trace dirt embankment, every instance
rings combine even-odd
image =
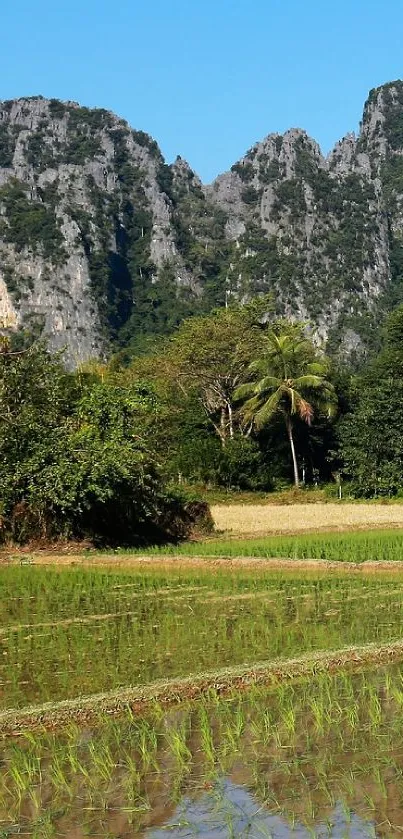
[[[16,565],[20,562],[24,564],[64,568],[73,566],[90,567],[108,567],[121,570],[137,568],[161,569],[168,570],[189,569],[206,570],[221,569],[235,572],[249,570],[266,572],[280,570],[286,572],[304,571],[325,574],[334,573],[359,574],[396,573],[403,574],[403,561],[369,561],[358,563],[331,561],[316,559],[299,559],[232,556],[217,556],[213,557],[177,555],[162,556],[119,554],[100,554],[96,555],[48,553],[44,551],[29,555],[28,561],[26,553],[14,554],[10,557],[4,554],[2,560],[4,564]]]

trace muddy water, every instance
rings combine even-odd
[[[146,718],[134,717],[129,711],[116,720],[102,719],[91,730],[72,726],[56,733],[40,733],[2,740],[0,767],[0,836],[24,835],[37,839],[56,837],[79,839],[89,836],[152,839],[198,837],[221,839],[235,837],[338,837],[399,837],[403,828],[403,669],[397,665],[387,668],[305,678],[269,689],[257,688],[222,699],[214,694],[166,713],[157,707]]]

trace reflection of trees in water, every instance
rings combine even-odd
[[[97,729],[82,731],[76,726],[60,733],[32,736],[25,742],[5,742],[0,773],[0,826],[20,825],[27,835],[36,835],[32,826],[40,822],[43,839],[58,833],[75,839],[94,834],[107,837],[160,836],[156,829],[187,818],[203,836],[202,821],[212,813],[206,836],[229,836],[231,818],[235,835],[259,836],[260,825],[275,836],[284,836],[285,823],[319,831],[319,835],[343,836],[340,826],[353,818],[350,835],[357,837],[371,834],[373,821],[377,826],[377,835],[399,836],[396,826],[403,826],[403,717],[403,681],[399,667],[381,671],[318,676],[264,690],[256,688],[224,700],[214,695],[164,713],[157,706],[149,717],[136,719],[128,713],[120,719],[102,721]],[[340,833],[322,833],[336,820]],[[189,835],[172,828],[167,835]],[[365,834],[362,822],[367,823],[369,833]]]

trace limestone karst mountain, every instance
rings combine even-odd
[[[107,111],[37,97],[0,103],[0,319],[4,327],[25,333],[46,335],[52,348],[67,347],[66,360],[70,365],[117,347],[141,341],[144,335],[167,333],[187,314],[204,311],[234,298],[243,300],[259,292],[272,292],[277,311],[315,322],[323,336],[349,350],[371,338],[373,325],[403,294],[403,82],[397,81],[372,90],[366,103],[359,137],[347,135],[325,159],[315,141],[299,128],[265,138],[228,171],[206,187],[182,158],[167,166],[155,140]]]

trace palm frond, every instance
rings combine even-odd
[[[291,405],[291,414],[295,414],[297,410],[297,404],[299,399],[301,398],[294,388],[287,387],[289,388],[284,388],[285,391],[289,397]]]
[[[252,373],[263,374],[266,372],[267,362],[265,357],[262,358],[256,359],[250,363],[248,367],[248,371]]]
[[[296,378],[293,383],[296,388],[301,389],[315,389],[323,387],[324,385],[323,377],[316,375],[306,374]]]
[[[306,400],[301,397],[298,402],[297,408],[300,418],[310,426],[313,418],[314,412],[312,405]]]
[[[280,388],[267,399],[261,407],[255,414],[255,424],[258,429],[263,428],[277,411],[282,397],[282,392]]]
[[[256,414],[260,408],[262,404],[261,399],[257,396],[255,396],[250,399],[246,401],[242,407],[241,406],[240,412],[244,419],[248,422],[254,420]]]
[[[257,381],[256,388],[256,393],[262,393],[265,391],[272,389],[278,389],[281,385],[281,379],[275,376],[266,376],[258,382]]]
[[[329,371],[329,362],[324,357],[322,360],[318,360],[307,363],[305,370],[306,374],[319,376],[323,378]]]
[[[237,387],[234,393],[234,400],[239,401],[243,399],[249,398],[255,394],[256,390],[256,382],[248,382],[243,384],[242,384]]]

